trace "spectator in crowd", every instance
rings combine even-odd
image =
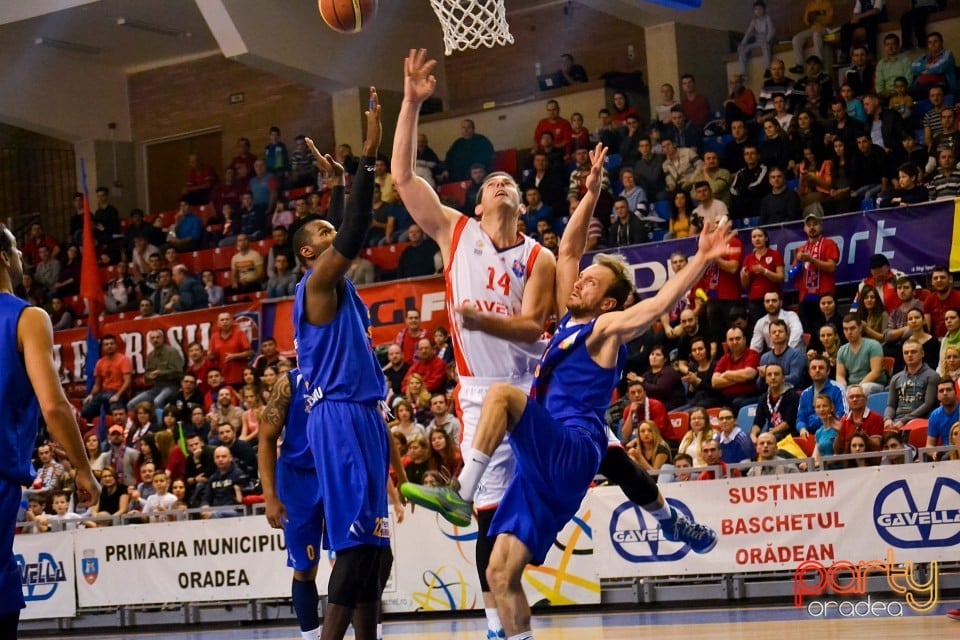
[[[882,208],[924,203],[930,200],[928,189],[921,182],[921,172],[919,167],[911,162],[906,162],[898,167],[898,180],[894,182],[899,186],[887,194],[881,195],[878,199],[878,207]]]
[[[638,111],[630,105],[629,97],[622,91],[616,90],[613,94],[613,101],[612,118],[614,123],[621,126],[625,126],[628,119],[632,117],[639,119],[640,115]]]
[[[404,379],[403,389],[406,390],[411,376],[419,375],[427,391],[431,393],[443,392],[446,375],[446,365],[444,361],[437,357],[433,344],[429,338],[425,337],[419,340],[417,348],[417,357],[411,365]]]
[[[888,99],[894,94],[896,78],[907,78],[908,84],[912,83],[913,74],[910,61],[905,54],[901,53],[901,45],[900,38],[894,33],[889,33],[883,37],[883,57],[877,61],[874,83],[876,92],[881,98]]]
[[[190,251],[200,249],[204,226],[202,221],[193,211],[189,202],[185,200],[180,200],[178,211],[175,217],[175,222],[172,236],[168,238],[168,243],[179,251]]]
[[[690,198],[685,191],[679,190],[670,198],[671,204],[671,212],[668,224],[668,237],[673,239],[690,237],[697,234],[702,227],[703,221],[691,206]]]
[[[800,304],[799,315],[802,326],[816,327],[820,318],[819,300],[821,296],[835,293],[835,273],[840,256],[839,249],[833,240],[822,236],[823,215],[820,207],[812,207],[805,215],[804,229],[807,235],[807,242],[796,250],[794,263],[788,275],[789,282],[799,280],[798,285],[800,292]]]
[[[883,308],[889,313],[893,313],[902,303],[897,290],[897,280],[904,275],[892,270],[888,259],[882,252],[872,255],[869,262],[870,275],[860,282],[858,295],[862,293],[865,288],[873,288],[879,293]]]
[[[159,272],[156,285],[150,297],[154,309],[161,314],[165,314],[172,313],[177,302],[178,290],[173,282],[171,269],[167,267],[162,267]]]
[[[96,243],[101,246],[106,246],[111,244],[114,236],[120,233],[120,218],[118,210],[109,202],[109,190],[105,187],[100,186],[96,190],[96,208],[93,212],[94,234]]]
[[[837,417],[841,417],[846,411],[846,405],[843,390],[828,377],[830,367],[828,361],[821,355],[817,354],[811,357],[808,362],[808,374],[813,384],[801,393],[799,401],[796,427],[801,436],[814,433],[822,424],[814,409],[814,399],[818,396],[824,394],[829,396],[835,408]]]
[[[211,191],[210,196],[211,207],[214,214],[222,214],[223,220],[212,223],[221,225],[220,229],[211,229],[210,227],[213,217],[208,218],[206,230],[208,234],[222,236],[222,227],[231,217],[232,212],[241,209],[241,198],[243,191],[236,181],[236,171],[228,166],[224,172],[224,178],[222,182],[216,184]]]
[[[537,124],[533,137],[534,146],[538,145],[542,134],[546,132],[551,134],[553,139],[553,144],[562,151],[569,153],[572,139],[572,131],[570,122],[564,118],[560,116],[560,108],[559,104],[556,100],[550,99],[546,104],[547,117],[541,119]]]
[[[241,487],[245,481],[244,473],[235,465],[229,448],[225,446],[220,446],[215,449],[213,457],[216,469],[204,485],[202,497],[200,503],[202,507],[238,506],[242,504],[242,492]],[[201,513],[201,518],[206,519],[213,517],[228,517],[240,515],[237,511],[221,511],[213,512],[208,509]]]
[[[469,179],[471,166],[478,163],[483,165],[489,173],[493,162],[494,151],[492,143],[484,136],[475,132],[475,125],[472,119],[464,119],[460,124],[461,137],[455,140],[447,152],[445,162],[450,181],[461,181]]]
[[[856,148],[851,157],[850,184],[852,190],[850,196],[855,203],[861,199],[872,200],[887,186],[886,169],[886,156],[882,147],[873,143],[869,133],[864,132],[857,135]]]
[[[442,180],[445,175],[445,169],[437,154],[429,145],[428,139],[425,134],[419,133],[417,139],[416,166],[415,173],[426,180],[431,186],[435,187],[438,181]],[[353,175],[354,171],[346,170],[347,175]],[[375,195],[375,203],[377,199]]]
[[[842,412],[839,407],[835,407],[835,414],[840,417],[839,434],[840,444],[838,448],[842,450],[848,446],[850,439],[854,433],[862,433],[869,437],[875,446],[879,447],[884,430],[884,420],[881,414],[871,411],[867,406],[867,394],[860,385],[852,385],[846,389],[846,402],[849,408],[846,412]]]
[[[308,149],[306,144],[304,134],[299,134],[295,139],[293,152],[290,155],[290,172],[287,186],[292,189],[312,186],[316,186],[317,171],[312,154]]]
[[[171,277],[176,290],[174,295],[173,310],[179,312],[207,308],[209,304],[208,294],[202,283],[190,274],[189,270],[184,264],[178,264],[173,267]]]
[[[726,204],[720,200],[715,198],[710,182],[704,181],[698,181],[693,184],[695,196],[699,203],[693,213],[695,218],[698,217],[704,221],[714,223],[729,214]]]
[[[395,416],[395,420],[389,423],[388,426],[392,433],[398,433],[403,435],[408,442],[416,435],[426,437],[426,432],[424,426],[416,420],[416,415],[412,405],[406,399],[400,399],[393,405],[393,412]]]
[[[862,27],[865,31],[865,47],[871,52],[876,51],[877,37],[880,25],[888,19],[884,0],[856,0],[850,22],[843,24],[840,31],[840,45],[837,59],[844,64],[849,58],[853,35],[856,30]]]
[[[259,423],[264,404],[258,391],[256,386],[248,384],[243,387],[241,391],[241,395],[244,408],[241,421],[241,427],[238,438],[243,441],[250,443],[252,447],[256,448],[258,443]]]
[[[110,467],[105,467],[100,474],[100,479],[102,490],[98,503],[91,508],[91,515],[95,517],[118,516],[125,514],[128,508],[129,498],[126,485],[118,481],[116,470]],[[111,523],[100,521],[97,526],[106,526]]]
[[[222,305],[224,301],[224,289],[220,285],[216,284],[216,278],[214,272],[210,270],[204,270],[201,275],[201,283],[206,293],[209,308],[214,308]]]
[[[703,141],[702,127],[699,127],[687,121],[681,108],[677,105],[671,112],[670,124],[664,125],[660,128],[662,137],[662,141],[671,140],[677,148],[688,148],[699,154]],[[634,149],[637,145],[632,145]]]
[[[242,473],[251,479],[257,478],[257,463],[256,452],[251,444],[238,438],[240,430],[231,422],[223,422],[218,425],[217,430],[219,444],[228,448],[235,463]]]
[[[789,346],[788,341],[792,330],[784,319],[776,319],[769,322],[768,328],[770,339],[770,349],[761,355],[758,371],[760,378],[759,386],[762,392],[765,386],[764,379],[765,366],[775,364],[781,368],[785,381],[791,386],[798,389],[804,376],[807,361],[802,350],[798,347]]]
[[[637,428],[637,436],[628,442],[625,447],[631,459],[641,468],[648,472],[659,470],[671,462],[671,453],[669,445],[664,441],[656,424],[650,420],[643,420]]]
[[[944,323],[947,331],[941,341],[941,345],[938,360],[938,367],[945,375],[949,372],[951,376],[957,371],[958,367],[953,363],[949,362],[948,351],[953,350],[960,352],[960,310],[956,309],[948,309],[944,315]]]
[[[695,79],[692,74],[683,74],[680,79],[681,83],[681,104],[686,120],[699,127],[703,128],[711,116],[711,111],[708,99],[697,92]]]
[[[435,274],[441,270],[443,266],[440,257],[439,248],[435,241],[425,235],[419,226],[411,223],[408,230],[410,244],[401,253],[398,263],[397,278],[410,278]]]
[[[430,471],[438,471],[437,461],[432,455],[427,439],[424,435],[416,434],[407,439],[407,454],[403,459],[403,465],[408,481],[417,484],[422,484],[426,473]]]
[[[921,345],[923,352],[923,361],[932,368],[936,368],[939,364],[940,346],[937,339],[927,332],[924,325],[922,312],[918,309],[913,309],[907,313],[907,325],[908,331],[904,337],[904,341],[909,340],[914,340]],[[902,362],[902,358],[896,358],[895,369],[899,369]]]
[[[569,203],[569,210],[573,212],[586,192],[586,180],[590,173],[590,164],[589,149],[583,148],[577,148],[574,154],[576,166],[570,175],[567,194],[567,199]],[[611,207],[612,196],[609,177],[605,167],[601,175],[601,189],[597,206],[602,210],[605,202],[607,207]]]
[[[928,184],[928,188],[931,200],[955,199],[960,195],[960,172],[956,168],[956,153],[953,149],[945,148],[937,151],[937,171]]]
[[[839,468],[835,465],[826,464],[826,459],[834,454],[837,445],[836,441],[840,438],[841,423],[836,416],[836,411],[831,399],[827,396],[822,395],[815,397],[814,404],[815,410],[822,424],[814,435],[816,443],[813,452],[813,457],[816,468],[823,470],[830,468]]]
[[[158,470],[154,473],[152,481],[153,494],[147,497],[143,511],[147,515],[167,512],[172,510],[177,502],[177,497],[168,491],[169,479],[165,470]],[[161,520],[154,516],[151,521],[156,522]]]
[[[874,92],[874,86],[875,68],[869,61],[867,47],[863,46],[855,46],[851,53],[851,58],[852,66],[845,71],[840,84],[849,84],[853,90],[855,96],[861,97]]]
[[[921,318],[923,311],[923,303],[915,297],[915,290],[914,283],[908,278],[904,276],[897,276],[895,282],[895,290],[898,304],[889,314],[888,324],[884,333],[883,339],[885,356],[895,357],[895,350],[899,351],[902,341],[910,331],[907,325],[907,313],[913,309],[918,309],[921,313]],[[889,287],[889,283],[884,286],[884,299],[888,298],[885,290]]]
[[[672,109],[680,105],[675,98],[675,90],[673,85],[669,83],[663,83],[660,88],[660,101],[654,110],[655,119],[650,128],[668,124],[670,122]],[[603,142],[602,138],[598,141]]]
[[[58,295],[54,295],[50,300],[51,307],[49,312],[51,320],[52,327],[54,331],[64,330],[70,328],[74,325],[74,319],[72,310],[65,304],[62,297]]]
[[[663,154],[654,152],[652,141],[647,137],[642,137],[637,142],[638,156],[633,168],[638,184],[654,201],[668,199],[664,166],[666,159]]]
[[[778,455],[777,440],[773,432],[760,433],[756,440],[757,462],[777,462],[777,464],[767,464],[751,467],[747,473],[746,477],[757,477],[799,472],[796,464],[787,461],[783,457]]]
[[[191,431],[186,436],[188,455],[185,466],[184,479],[191,497],[192,506],[199,505],[204,487],[216,469],[214,461],[214,447],[206,444],[199,433]]]
[[[882,348],[876,340],[862,337],[862,326],[857,314],[849,313],[843,318],[843,330],[847,343],[840,347],[837,358],[836,381],[844,387],[853,384],[859,384],[868,395],[882,391],[886,382],[886,376],[882,362]]]
[[[405,327],[398,333],[395,343],[402,348],[405,363],[412,364],[417,351],[419,341],[427,337],[425,331],[421,326],[421,319],[420,312],[416,309],[407,309],[405,317]]]
[[[648,240],[643,223],[631,210],[627,199],[619,196],[614,202],[613,211],[614,217],[609,230],[607,246],[612,248],[640,244]]]
[[[728,464],[751,461],[755,456],[756,452],[753,442],[748,434],[744,432],[737,426],[736,415],[731,408],[723,407],[718,413],[720,432],[717,436],[721,452],[721,459]]]
[[[925,325],[930,327],[934,336],[941,339],[947,334],[947,328],[943,318],[948,310],[960,310],[960,291],[954,290],[952,277],[947,266],[937,265],[932,269],[931,278],[931,294],[926,299],[923,306]]]
[[[943,123],[942,116],[944,107],[946,107],[944,89],[941,85],[935,85],[930,87],[927,93],[928,99],[930,103],[930,108],[922,117],[922,122],[924,130],[924,146],[929,151],[935,151],[934,141],[943,131]]]
[[[706,151],[703,155],[703,165],[694,175],[694,184],[705,180],[709,185],[713,198],[723,203],[725,207],[729,208],[731,201],[730,186],[732,182],[732,177],[731,173],[719,165],[719,155],[714,151]]]
[[[903,152],[902,141],[904,137],[904,125],[903,120],[897,112],[884,108],[876,94],[869,94],[863,98],[864,111],[867,117],[866,125],[873,143],[882,147],[887,154]]]
[[[129,274],[129,266],[127,262],[121,261],[116,266],[116,276],[105,285],[105,310],[110,313],[117,313],[136,309],[135,284],[133,279]]]
[[[897,77],[894,82],[894,88],[893,93],[889,98],[888,107],[892,110],[896,111],[904,120],[910,120],[915,106],[913,98],[907,93],[909,82],[906,77]]]
[[[459,449],[454,438],[445,430],[441,427],[429,429],[429,439],[432,456],[435,460],[439,474],[445,483],[449,482],[459,474],[463,467],[463,460]]]
[[[935,370],[923,362],[923,347],[915,340],[909,339],[903,343],[903,356],[905,368],[893,376],[891,380],[887,406],[884,412],[884,430],[901,430],[913,418],[926,418],[936,406],[938,396],[937,389],[939,377]]]
[[[109,333],[101,338],[101,356],[96,363],[94,371],[95,380],[90,392],[84,399],[81,414],[87,420],[91,420],[99,415],[103,406],[109,408],[123,401],[131,387],[132,381],[132,367],[129,357],[117,351],[117,338]]]
[[[18,297],[27,301],[33,306],[42,307],[46,307],[47,297],[46,289],[41,285],[35,281],[33,276],[29,272],[23,274],[21,283],[14,288],[14,294]]]
[[[663,171],[667,192],[674,193],[679,190],[690,192],[693,187],[693,178],[696,172],[701,170],[702,162],[693,148],[678,148],[671,139],[667,139],[661,142],[665,157],[663,164]]]
[[[265,270],[263,256],[251,247],[249,237],[244,233],[239,233],[237,237],[236,247],[238,251],[231,257],[230,266],[231,292],[235,294],[251,293],[261,290],[265,276]]]
[[[37,469],[37,474],[31,487],[33,491],[49,495],[56,487],[60,478],[65,472],[64,467],[57,460],[51,444],[47,443],[37,448],[37,456],[39,463],[39,469]]]
[[[758,398],[758,393],[756,381],[758,375],[759,355],[756,351],[747,347],[743,330],[738,327],[732,327],[726,331],[727,338],[726,342],[729,352],[720,358],[717,364],[711,381],[713,388],[721,392],[736,412],[744,406],[755,404]]]
[[[784,278],[784,263],[782,255],[775,249],[770,248],[769,234],[762,228],[755,228],[749,232],[754,251],[744,257],[740,271],[741,286],[746,290],[751,323],[755,324],[765,313],[770,316],[770,310],[766,308],[766,296],[773,293],[777,294],[778,303],[776,312],[772,317],[779,317],[779,294]],[[762,344],[759,349],[753,338],[750,345],[756,350],[762,351]],[[771,172],[771,176],[776,172],[782,178],[783,172],[777,169]],[[771,177],[771,186],[775,182]],[[799,326],[799,318],[796,325]]]
[[[231,388],[223,387],[216,392],[216,401],[211,407],[207,417],[211,425],[215,425],[220,426],[226,424],[232,425],[237,432],[242,425],[243,410],[234,403],[235,397],[235,393]]]
[[[254,175],[249,179],[248,188],[251,195],[250,204],[250,209],[257,213],[257,220],[262,223],[257,227],[263,229],[262,221],[266,220],[266,215],[274,211],[278,196],[280,176],[269,168],[265,160],[260,159],[254,162]],[[244,204],[241,211],[241,231],[250,233],[249,229],[245,229],[243,210],[247,208]]]
[[[233,169],[236,174],[240,173],[239,167],[244,166],[247,175],[252,175],[257,156],[250,152],[250,141],[247,137],[242,137],[237,140],[236,147],[237,154],[232,160],[229,167]]]
[[[950,51],[944,48],[942,34],[938,32],[932,32],[926,36],[927,53],[912,63],[911,68],[913,75],[913,86],[921,92],[927,90],[934,85],[939,85],[952,94],[957,87],[956,80],[956,63],[954,57]]]
[[[853,118],[848,114],[845,101],[839,97],[833,100],[830,105],[832,120],[828,126],[824,139],[827,144],[833,146],[835,156],[840,156],[845,160],[849,159],[848,150],[852,151],[856,145],[857,138],[863,131],[863,126],[860,121]],[[838,139],[843,143],[843,154],[841,154],[835,144]],[[835,173],[840,173],[841,168],[835,160]]]
[[[803,327],[798,316],[795,312],[782,308],[782,297],[778,290],[764,293],[763,302],[765,314],[759,318],[755,326],[750,342],[750,348],[761,354],[773,346],[771,338],[771,327],[776,320],[782,320],[787,330],[789,347],[800,349],[803,338]]]
[[[40,245],[36,251],[38,259],[34,264],[34,276],[35,281],[49,291],[53,291],[59,279],[61,268],[61,263],[53,257],[51,249],[44,245]]]
[[[94,469],[111,469],[115,472],[120,483],[128,487],[135,486],[137,481],[136,476],[135,465],[139,457],[140,453],[137,447],[128,447],[125,440],[125,428],[120,424],[114,424],[108,428],[108,448],[100,457],[94,465]]]
[[[610,149],[619,149],[621,142],[621,133],[620,128],[613,120],[609,109],[605,108],[601,108],[598,112],[598,127],[593,139]],[[669,112],[666,119],[669,120]]]
[[[186,424],[190,422],[192,410],[198,407],[203,409],[204,405],[203,394],[198,387],[197,379],[196,375],[191,372],[186,372],[181,376],[177,393],[170,402],[177,417],[177,421]]]
[[[555,218],[561,218],[566,215],[567,210],[566,197],[568,183],[564,174],[563,168],[550,166],[548,156],[540,151],[533,154],[532,169],[524,172],[521,182],[521,189],[525,191],[534,188],[538,189],[542,199],[552,210]]]
[[[724,112],[724,119],[728,127],[733,120],[748,120],[754,118],[757,112],[757,103],[755,95],[752,90],[744,85],[744,75],[731,75],[728,82],[729,92],[727,99],[723,102]],[[769,69],[769,64],[764,66]]]
[[[237,385],[242,382],[242,372],[248,360],[253,354],[248,337],[242,329],[235,325],[232,314],[228,312],[218,314],[217,324],[218,330],[212,333],[210,340],[209,354],[211,358],[218,366],[226,384]]]
[[[384,375],[387,381],[390,392],[394,395],[401,395],[403,380],[410,368],[410,364],[405,360],[402,348],[397,344],[392,344],[388,347],[387,354],[387,363],[383,368]]]
[[[279,253],[274,260],[274,274],[266,282],[267,297],[272,298],[284,297],[294,295],[299,274],[291,269],[290,261],[287,254]]]
[[[834,13],[832,0],[811,0],[806,3],[803,13],[803,23],[807,28],[796,33],[792,39],[794,58],[798,63],[789,69],[791,73],[799,74],[804,71],[803,66],[799,63],[804,60],[804,44],[808,39],[812,41],[815,55],[822,60],[824,56],[823,46],[824,38],[824,33],[832,24]]]
[[[668,363],[666,349],[661,345],[655,345],[650,349],[648,355],[649,367],[641,377],[632,372],[627,374],[627,378],[632,381],[639,380],[643,385],[647,396],[661,402],[668,411],[673,411],[685,402],[684,390],[679,373]],[[664,434],[673,432],[660,427]]]
[[[784,370],[778,363],[772,363],[764,366],[764,378],[766,391],[757,403],[756,414],[751,430],[750,437],[755,444],[759,445],[759,435],[769,433],[778,441],[789,435],[797,434],[796,428],[799,405],[799,398],[793,386],[785,381]]]
[[[623,163],[629,165],[636,162],[639,156],[639,141],[644,134],[640,127],[640,119],[638,115],[631,114],[626,118],[625,127],[620,130],[620,136],[619,147],[613,150],[618,151]],[[651,131],[651,135],[659,134],[660,128]]]
[[[686,383],[688,395],[686,404],[677,410],[682,410],[692,407],[704,407],[711,408],[721,406],[724,401],[723,395],[712,387],[713,374],[716,364],[712,356],[706,339],[701,336],[697,336],[690,339],[689,356],[689,361],[677,363],[677,371],[682,374],[681,379]]]
[[[755,145],[747,144],[743,150],[744,166],[734,175],[730,190],[733,204],[733,210],[737,212],[738,217],[758,217],[760,213],[760,204],[762,200],[770,191],[770,185],[767,177],[768,167],[760,162],[759,151]]]
[[[871,338],[882,343],[884,332],[889,322],[889,316],[882,305],[877,289],[870,287],[864,287],[858,295],[856,301],[859,305],[856,312],[862,324],[864,336]]]
[[[163,407],[176,396],[179,382],[182,378],[184,369],[184,360],[179,350],[166,343],[163,331],[159,329],[154,329],[149,331],[147,336],[150,347],[150,351],[146,357],[144,379],[151,387],[133,397],[127,404],[127,411],[133,411],[135,407],[144,403],[150,403],[159,407]]]
[[[77,513],[70,511],[70,496],[65,491],[57,491],[52,494],[52,506],[54,513],[48,517],[49,523],[59,523],[59,530],[74,530],[81,527],[88,528],[96,528],[96,523],[89,520],[82,520],[83,516]]]
[[[192,152],[188,157],[188,169],[185,182],[180,195],[189,205],[198,206],[209,203],[212,189],[218,181],[217,175],[211,167],[201,162],[198,154]]]
[[[575,63],[573,54],[565,53],[560,56],[561,66],[558,76],[558,86],[566,86],[575,84],[588,82],[587,74],[583,66]]]
[[[57,241],[53,237],[45,232],[41,223],[35,222],[30,225],[26,238],[21,247],[22,254],[28,259],[29,265],[33,266],[37,264],[41,259],[39,252],[40,247],[46,247],[49,251],[51,258],[57,258],[60,253],[60,247]]]
[[[741,295],[739,274],[742,255],[742,242],[735,236],[730,240],[725,256],[716,260],[708,268],[698,285],[706,297],[706,329],[712,341],[718,344],[725,338],[730,314],[734,307],[740,305]]]
[[[430,401],[430,411],[433,417],[426,427],[427,431],[431,432],[438,429],[443,431],[448,435],[452,442],[460,442],[462,427],[460,422],[454,415],[449,412],[449,407],[445,393],[441,392],[433,395]]]
[[[721,468],[719,474],[716,471],[708,470],[701,472],[697,479],[701,481],[719,479],[731,477],[739,477],[740,473],[736,470],[729,471],[726,462],[722,460],[720,444],[717,440],[710,440],[704,444],[702,448],[703,460],[706,466],[717,467]]]
[[[699,467],[706,466],[702,452],[702,447],[708,442],[714,443],[714,434],[710,424],[710,416],[703,407],[693,407],[689,413],[689,429],[681,441],[678,448],[678,454],[675,458],[675,462],[681,455],[688,455],[691,459],[691,466]]]
[[[620,427],[620,441],[626,443],[631,441],[637,433],[639,425],[645,421],[652,421],[661,431],[668,426],[667,408],[658,400],[648,397],[642,380],[637,379],[630,382],[627,391],[628,403],[623,412]]]
[[[952,378],[946,376],[938,378],[936,386],[937,398],[939,404],[930,414],[928,421],[926,447],[950,446],[949,437],[951,429],[960,419],[960,405],[958,405],[956,384]]]

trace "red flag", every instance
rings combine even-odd
[[[81,159],[81,167],[83,194],[83,206],[84,222],[82,240],[82,250],[80,288],[80,294],[86,303],[89,319],[89,326],[95,338],[99,338],[99,316],[104,307],[104,301],[94,234],[94,225],[93,216],[90,208],[84,163]]]

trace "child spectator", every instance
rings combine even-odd
[[[143,511],[146,514],[154,514],[172,510],[178,501],[177,497],[168,491],[168,477],[165,471],[157,471],[154,475],[152,483],[154,493],[147,498]],[[155,516],[150,521],[156,522],[161,520]]]

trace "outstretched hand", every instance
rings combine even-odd
[[[305,141],[315,160],[315,165],[321,173],[331,175],[335,178],[339,178],[343,176],[344,172],[344,167],[334,159],[331,154],[322,154],[317,148],[312,138],[306,137]]]
[[[367,120],[367,132],[362,151],[364,157],[376,157],[380,145],[382,133],[381,118],[381,107],[376,88],[371,86],[369,92],[369,108],[364,112]]]
[[[704,228],[699,237],[698,246],[698,254],[710,261],[724,257],[729,248],[729,244],[735,235],[732,229],[732,223],[725,215],[715,221],[705,221]]]
[[[591,163],[591,168],[585,183],[586,189],[595,195],[598,194],[601,187],[603,166],[608,150],[603,144],[597,143],[596,147],[588,153]]]
[[[437,64],[437,60],[427,59],[427,50],[422,49],[411,49],[404,63],[405,80],[404,87],[404,98],[417,104],[421,104],[432,95],[436,87],[437,81],[432,73]]]

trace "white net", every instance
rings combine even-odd
[[[510,34],[505,12],[504,0],[429,0],[443,28],[445,51],[445,55],[449,55],[455,51],[462,51],[483,46],[490,47],[514,43],[514,37]]]

